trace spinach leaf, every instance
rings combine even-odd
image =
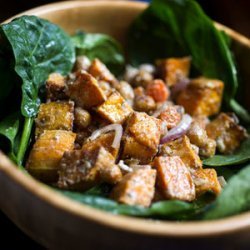
[[[114,74],[119,75],[122,71],[124,69],[125,61],[122,48],[120,44],[113,38],[107,35],[103,34],[94,34],[79,32],[72,37],[72,41],[76,49],[76,55],[85,55],[91,60],[98,58],[111,70]]]
[[[10,145],[10,152],[9,156],[14,160],[16,159],[15,144],[15,140],[19,130],[19,114],[17,113],[15,113],[10,115],[0,122],[0,136],[2,136],[6,138],[9,141]]]
[[[6,67],[6,73],[10,72],[14,69],[16,73],[20,78],[23,84],[14,87],[21,88],[22,93],[21,114],[25,117],[19,150],[17,154],[17,163],[21,165],[29,142],[34,118],[37,114],[40,103],[40,99],[38,95],[40,87],[42,86],[50,73],[57,72],[65,75],[70,72],[71,69],[75,60],[75,52],[69,36],[59,27],[43,19],[33,16],[23,16],[13,20],[10,23],[4,24],[0,27],[1,36],[0,51],[1,57],[11,58],[10,61],[14,61],[14,65],[8,63],[9,71]],[[6,81],[9,87],[13,84],[8,75],[6,75]],[[5,83],[2,88],[5,88],[5,97],[10,91]]]
[[[22,102],[22,114],[26,117],[33,117],[36,115],[40,103],[38,95],[38,90],[47,78],[50,73],[54,72],[58,72],[64,75],[68,73],[71,69],[75,59],[74,50],[70,39],[64,31],[57,26],[43,19],[33,16],[22,16],[7,24],[3,24],[1,27],[2,33],[5,36],[1,39],[6,39],[5,43],[9,43],[15,59],[15,70],[22,80],[22,91],[23,95]]]
[[[153,204],[150,208],[146,208],[137,206],[132,206],[120,204],[116,202],[105,197],[95,195],[78,193],[69,191],[61,191],[57,190],[62,194],[76,201],[93,207],[110,212],[114,214],[121,214],[125,215],[145,217],[158,216],[170,219],[176,219],[180,217],[180,214],[185,214],[194,210],[195,206],[194,204],[180,201],[167,201],[157,202]]]
[[[248,165],[236,175],[231,178],[228,183],[209,211],[204,215],[204,219],[216,219],[221,218],[240,213],[246,211],[250,209],[250,165]]]
[[[236,165],[246,162],[250,160],[250,139],[247,139],[241,144],[240,148],[235,151],[235,152],[229,155],[216,155],[210,158],[203,160],[203,164],[207,166],[217,167],[221,166],[225,166]]]
[[[177,56],[185,56],[190,55],[192,58],[192,63],[196,70],[206,77],[218,78],[225,82],[224,101],[228,108],[232,109],[240,118],[246,122],[250,122],[250,114],[234,100],[235,95],[238,88],[237,72],[232,55],[228,47],[228,41],[225,37],[225,34],[216,29],[212,20],[206,15],[195,0],[153,0],[150,6],[135,20],[130,29],[128,37],[128,50],[131,63],[135,65],[148,62],[152,63],[158,58]]]
[[[201,197],[196,201],[191,203],[176,200],[160,201],[152,204],[152,206],[148,208],[137,206],[131,206],[117,203],[116,201],[109,199],[105,189],[108,187],[99,186],[93,188],[87,192],[83,193],[68,191],[57,190],[57,191],[71,199],[76,201],[90,206],[99,209],[115,214],[119,214],[132,216],[143,217],[149,218],[150,217],[173,220],[183,220],[194,219],[198,216],[203,213],[207,206],[207,205],[211,203],[211,200],[214,200],[214,196],[205,195]]]

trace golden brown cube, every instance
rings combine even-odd
[[[117,81],[114,76],[104,64],[98,59],[94,59],[91,64],[88,70],[89,74],[90,74],[98,80],[106,81],[107,82],[112,83]]]
[[[74,142],[76,137],[76,134],[69,131],[57,130],[45,130],[40,136],[35,143],[30,153],[26,166],[27,170],[33,175],[39,179],[50,182],[57,180],[58,175],[57,170],[58,172],[59,163],[65,151],[73,150],[74,146]]]
[[[114,148],[111,146],[113,142],[115,134],[114,132],[108,132],[110,133],[103,134],[99,136],[99,137],[92,141],[87,141],[83,144],[82,149],[86,151],[92,152],[102,147],[103,147],[115,157],[113,158],[116,158],[118,154],[119,150],[119,148]]]
[[[121,203],[129,205],[134,205],[146,207],[150,206],[152,200],[154,196],[155,183],[156,177],[156,170],[150,169],[139,169],[131,173],[126,174],[123,178],[114,188],[111,194],[112,198]]]
[[[105,119],[112,123],[117,123],[122,124],[128,117],[133,111],[131,107],[130,106],[119,93],[115,91],[110,95],[106,101],[97,108],[97,113]]]
[[[36,137],[40,135],[45,130],[65,130],[70,131],[73,129],[74,111],[74,103],[72,102],[48,102],[50,103],[45,103],[40,105],[38,115],[35,121],[36,123],[36,129],[35,133]]]
[[[189,171],[179,156],[167,156],[163,157],[156,157],[153,164],[157,171],[157,183],[159,189],[166,199],[176,199],[186,201],[191,201],[195,199],[195,187]]]
[[[196,192],[196,196],[199,196],[209,191],[210,191],[217,195],[221,192],[221,186],[217,178],[217,174],[215,170],[216,169],[198,169],[200,170],[192,171],[191,172],[192,178],[195,185]]]
[[[46,88],[47,100],[53,101],[65,99],[66,97],[65,89],[66,85],[66,79],[61,74],[57,73],[53,73],[51,74],[50,74],[46,82]]]
[[[167,85],[171,87],[184,78],[187,78],[189,74],[190,69],[191,61],[190,57],[186,57],[182,58],[173,58],[161,59],[156,61],[156,64],[160,73],[161,78],[167,83]]]
[[[179,107],[177,106],[169,106],[167,107],[166,107],[165,111],[162,112],[159,116],[160,119],[165,122],[168,129],[172,129],[172,128],[176,127],[181,120],[182,116],[181,112],[178,111]]]
[[[91,152],[83,150],[75,150],[65,153],[60,163],[59,170],[59,177],[58,186],[61,188],[65,188],[77,190],[85,190],[90,188],[98,184],[105,182],[112,184],[114,184],[120,181],[122,177],[121,169],[115,164],[115,160],[113,156],[107,151],[103,148],[101,148]]]
[[[218,148],[219,152],[227,154],[232,153],[235,149],[239,147],[242,141],[248,136],[246,131],[243,127],[238,124],[238,120],[236,116],[232,114],[220,113],[218,117],[207,125],[206,130],[209,137],[215,140],[217,145],[217,150]]]
[[[92,76],[86,72],[84,71],[79,71],[77,74],[76,80],[72,83],[68,85],[68,94],[71,99],[74,100],[77,105],[78,106],[87,109],[98,106],[99,105],[103,103],[106,99],[106,97],[103,91],[98,84],[97,80]]]
[[[202,77],[195,79],[193,79],[186,89],[181,92],[177,97],[177,104],[182,106],[186,109],[184,110],[191,115],[196,116],[200,115],[209,116],[217,114],[219,112],[222,100],[223,91],[224,87],[224,83],[222,81],[214,79],[209,79]]]
[[[161,121],[144,113],[135,112],[128,118],[126,129],[123,138],[124,147],[122,155],[122,159],[130,158],[134,158],[139,160],[143,163],[149,162],[154,157],[157,152],[160,139],[161,131]]]
[[[202,162],[199,157],[198,155],[193,149],[189,139],[187,136],[184,136],[180,138],[171,142],[170,142],[163,144],[161,150],[160,155],[171,156],[179,156],[185,165],[190,168],[197,169],[198,169],[202,167]]]

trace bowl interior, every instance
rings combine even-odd
[[[78,30],[83,30],[87,32],[97,32],[109,34],[117,39],[124,44],[129,25],[135,18],[146,6],[144,3],[131,2],[107,1],[93,2],[71,1],[52,4],[34,9],[20,14],[32,15],[36,15],[49,20],[62,27],[66,31],[71,34]],[[121,219],[120,216],[114,217],[110,215],[106,215],[102,212],[96,213],[88,210],[83,210],[78,214],[83,214],[97,218],[106,222],[109,218],[113,218],[111,223],[115,223],[117,227],[126,225],[127,229],[131,230],[132,227],[137,230],[142,232],[168,234],[172,231],[174,226],[175,230],[174,234],[178,236],[178,232],[182,235],[190,235],[199,234],[203,229],[203,234],[208,234],[210,230],[221,231],[227,231],[227,227],[234,224],[234,229],[243,225],[247,228],[250,217],[250,215],[241,215],[236,219],[231,218],[213,223],[209,222],[201,223],[188,223],[183,227],[178,227],[178,224],[164,222],[159,224],[132,218]],[[224,30],[233,37],[233,48],[238,65],[241,78],[245,81],[250,79],[250,72],[249,68],[250,62],[250,44],[249,40],[228,29]],[[40,190],[46,188],[41,185],[30,178],[24,178],[22,173],[16,173],[18,170],[8,163],[8,169],[0,164],[0,172],[2,167],[5,172],[14,180],[21,183],[31,192],[39,197],[40,193],[36,192],[36,188]],[[70,205],[70,201],[65,202],[66,198],[63,200],[59,199],[57,203],[64,202],[65,204],[56,204],[65,210]],[[250,98],[247,98],[247,90],[243,94],[245,97],[245,103],[247,102],[250,108]],[[46,189],[46,194],[53,196],[55,192]],[[96,216],[99,214],[106,216],[106,219],[101,219],[101,216]],[[77,214],[80,209],[78,206],[74,212]],[[237,220],[242,222],[237,224]],[[54,199],[56,203],[58,199]],[[218,26],[223,29],[220,25]]]

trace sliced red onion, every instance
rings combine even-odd
[[[171,89],[171,96],[174,98],[178,93],[186,88],[190,82],[190,79],[186,78],[183,78],[179,80]]]
[[[88,138],[92,141],[99,137],[100,135],[111,131],[115,131],[115,136],[113,142],[111,146],[114,148],[118,148],[119,147],[122,136],[123,130],[122,126],[119,124],[112,124],[104,127],[93,132],[91,136]]]
[[[186,114],[184,114],[182,118],[182,119],[177,126],[173,128],[161,139],[160,143],[162,144],[166,143],[170,141],[172,141],[184,135],[185,135],[189,128],[192,122],[192,117],[190,115]]]

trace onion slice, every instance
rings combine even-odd
[[[100,135],[111,131],[115,131],[115,136],[111,146],[114,148],[118,148],[120,145],[121,140],[123,132],[123,129],[121,125],[119,124],[110,124],[112,125],[108,125],[93,132],[91,136],[90,135],[89,140],[93,141],[94,140],[100,136]]]
[[[183,78],[179,80],[171,89],[171,95],[174,99],[178,93],[185,89],[186,89],[186,88],[190,82],[190,79],[186,78]]]
[[[225,180],[224,176],[218,176],[217,178],[222,188],[224,188],[227,184],[226,180]]]
[[[177,126],[173,128],[161,139],[160,144],[163,144],[167,142],[172,141],[180,137],[185,134],[188,130],[192,122],[192,117],[190,115],[186,114],[184,114],[181,121],[180,122]]]

